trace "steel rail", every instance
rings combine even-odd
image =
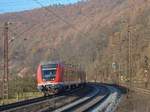
[[[92,86],[95,90],[95,91],[90,93],[90,94],[87,95],[83,98],[68,105],[57,109],[52,112],[64,112],[77,111],[81,111],[79,112],[89,110],[90,108],[96,104],[101,101],[102,102],[106,97],[107,99],[108,93],[109,93],[107,88],[104,86],[103,85],[103,90],[104,88],[106,93],[105,95],[103,94],[104,95],[101,94],[102,86],[100,88],[99,85],[92,85]]]
[[[26,100],[13,103],[5,105],[0,106],[0,111],[13,111],[17,109],[25,108],[31,105],[32,105],[42,102],[53,99],[54,98],[62,97],[62,96],[71,94],[81,88],[76,88],[78,89],[75,89],[71,91],[67,91],[63,93],[55,94],[57,95],[52,95],[44,97],[40,97]]]
[[[81,108],[81,106],[75,110],[78,112],[85,112],[93,110],[97,105],[101,103],[106,99],[107,99],[110,94],[109,90],[106,90],[108,91],[104,94],[106,95],[101,95],[101,92],[100,92],[93,98],[92,99],[92,100],[86,102]],[[105,89],[106,89],[106,88],[105,87]]]
[[[62,104],[62,106],[57,106],[57,108],[58,109],[54,110],[56,108],[54,108],[50,111],[57,112],[62,112],[79,111],[88,111],[93,109],[100,105],[111,96],[112,92],[113,91],[109,90],[109,85],[103,84],[96,84],[90,83],[89,82],[88,87],[94,88],[90,92],[79,98],[79,97],[73,100],[69,103]],[[0,106],[0,111],[3,111],[7,112],[12,111],[18,111],[18,112],[22,110],[30,111],[31,110],[30,107],[31,107],[34,109],[32,110],[37,109],[36,111],[45,112],[49,112],[47,103],[53,101],[57,100],[60,101],[66,98],[70,98],[64,95],[74,94],[80,89],[82,88],[78,88],[68,92],[66,92],[60,95],[54,95],[47,97],[41,97],[24,101],[19,102],[2,106]],[[46,104],[46,106],[45,107],[37,108],[33,108],[37,105],[42,105]]]
[[[44,112],[55,111],[56,109],[57,108],[61,108],[65,107],[65,106],[77,101],[84,97],[84,96],[89,94],[90,93],[94,91],[93,86],[92,88],[89,84],[85,84],[87,85],[84,87],[84,91],[82,88],[83,91],[79,91],[71,95],[76,96],[78,97],[76,98],[74,98],[68,102],[68,100],[70,97],[71,96],[67,96],[65,99],[65,104],[63,100],[64,99],[55,102],[56,104],[54,105],[57,105],[57,107],[55,109],[48,109],[52,107],[50,106],[49,106],[45,108],[38,110],[38,112]],[[62,103],[60,104],[62,105],[58,106],[57,103],[59,104]]]
[[[107,85],[108,88],[110,93],[109,94],[107,97],[108,98],[106,98],[101,102],[96,104],[96,106],[94,106],[93,111],[91,108],[90,112],[103,112],[101,111],[108,112],[115,112],[115,111],[117,107],[121,101],[122,97],[122,95],[121,95],[123,91],[121,90],[124,89],[119,87],[118,89],[118,86],[113,85],[109,86],[111,85]]]
[[[52,97],[53,96],[49,96],[47,97],[41,97],[30,99],[17,102],[5,105],[0,106],[0,111],[4,111],[14,108],[21,106],[22,106],[34,103],[42,101],[46,99],[48,99]]]

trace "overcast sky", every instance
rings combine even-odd
[[[81,0],[0,0],[0,13],[12,12],[16,12],[26,10],[28,10],[41,7],[38,3],[34,2],[37,1],[38,1],[45,6],[51,5],[54,4],[60,4],[58,3],[62,4],[66,4],[75,3]]]

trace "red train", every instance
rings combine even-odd
[[[64,90],[73,88],[78,87],[85,84],[86,82],[86,75],[84,71],[84,70],[80,69],[82,68],[74,65],[71,65],[58,62],[47,62],[49,63],[44,63],[39,65],[37,71],[37,86],[38,90],[44,93],[44,95],[49,95],[51,93],[57,93]]]

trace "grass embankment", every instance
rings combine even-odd
[[[27,93],[23,93],[19,94],[21,93],[16,94],[13,98],[6,99],[4,100],[0,99],[0,105],[8,104],[19,101],[30,99],[38,97],[43,96],[43,94],[39,92],[25,92]]]

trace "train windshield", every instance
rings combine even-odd
[[[54,80],[56,76],[56,66],[43,66],[42,68],[43,76],[43,80],[46,81]]]

